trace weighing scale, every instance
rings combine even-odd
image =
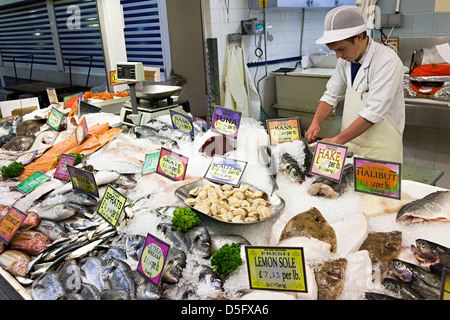
[[[130,126],[143,125],[153,119],[163,115],[170,114],[170,110],[185,114],[190,111],[189,99],[179,100],[177,95],[182,89],[182,87],[165,85],[153,85],[145,86],[141,89],[136,89],[136,83],[145,81],[143,65],[139,62],[126,62],[122,63],[117,63],[117,81],[127,81],[130,89],[130,101],[125,103],[121,109],[120,114],[121,123]]]

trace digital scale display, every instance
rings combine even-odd
[[[136,69],[134,65],[117,65],[117,78],[120,79],[128,79],[135,80],[136,78]]]

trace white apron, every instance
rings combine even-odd
[[[377,160],[403,163],[403,148],[402,135],[387,115],[381,124],[374,124],[364,133],[346,144],[349,152],[353,152],[357,156]],[[365,107],[365,101],[367,96],[367,92],[358,92],[348,87],[346,91],[341,128],[341,131],[347,128],[358,117],[358,113]]]

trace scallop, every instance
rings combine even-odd
[[[244,221],[242,218],[242,216],[238,216],[240,215],[233,217],[231,220],[231,222],[238,223],[243,223]]]
[[[195,187],[194,189],[190,190],[189,194],[195,197],[196,196],[197,196],[202,189],[199,187]]]
[[[198,196],[197,197],[201,200],[203,200],[207,199],[207,191],[205,190],[201,190],[198,194]]]
[[[237,209],[233,211],[234,216],[238,216],[237,215],[241,216],[245,216],[249,213],[248,212],[245,208],[237,208]]]
[[[245,196],[243,192],[239,190],[238,190],[234,192],[233,195],[235,197],[241,200],[244,200],[245,198]]]
[[[210,206],[206,204],[202,204],[199,208],[198,210],[201,212],[209,215],[210,213]]]
[[[193,198],[189,198],[185,199],[184,203],[190,206],[194,206],[197,202],[198,204],[198,200],[197,200]]]
[[[246,191],[250,190],[250,186],[246,184],[244,186],[243,184],[240,188],[240,189],[242,192],[246,192]]]
[[[219,211],[219,206],[216,204],[212,204],[210,208],[211,215],[215,216],[218,215]]]
[[[232,190],[234,189],[232,185],[226,184],[225,184],[222,186],[222,190],[227,191]]]

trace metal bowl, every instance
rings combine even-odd
[[[270,208],[273,214],[268,218],[263,220],[252,222],[241,222],[243,223],[230,222],[217,219],[214,217],[197,210],[192,206],[187,205],[184,201],[188,198],[190,198],[189,191],[197,187],[203,188],[210,185],[217,186],[219,185],[206,179],[202,179],[183,186],[175,190],[175,196],[186,206],[203,216],[205,216],[215,221],[222,223],[234,225],[243,225],[243,226],[251,224],[263,223],[270,220],[279,215],[280,212],[284,209],[285,205],[285,201],[281,198],[273,194],[270,197],[270,192],[259,188],[249,183],[245,182],[241,182],[241,185],[249,185],[252,191],[261,191],[265,193],[266,199],[271,205]]]
[[[168,98],[178,93],[182,90],[182,87],[178,86],[158,85],[148,85],[150,86],[146,86],[141,89],[136,89],[136,97],[139,98],[152,101],[153,100],[163,100]]]

